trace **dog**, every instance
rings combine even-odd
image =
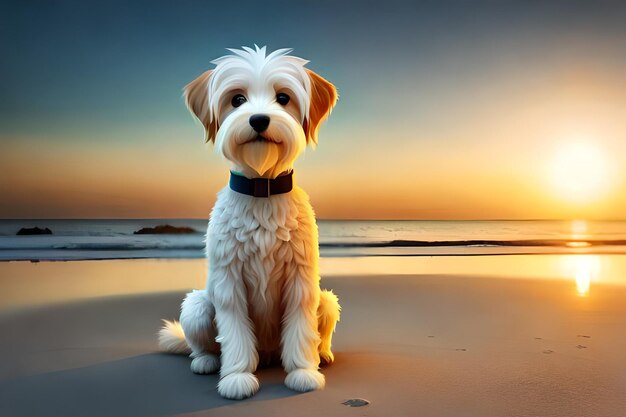
[[[182,303],[179,322],[166,320],[159,334],[159,346],[165,352],[190,354],[192,372],[199,374],[221,372],[217,390],[222,397],[242,400],[253,395],[259,390],[259,382],[254,373],[260,361],[269,363],[279,358],[286,372],[285,385],[292,390],[305,392],[323,388],[326,380],[319,370],[320,363],[332,363],[331,341],[340,313],[338,298],[332,291],[320,290],[318,231],[308,194],[293,184],[293,164],[307,146],[317,144],[320,125],[329,116],[338,98],[335,86],[306,67],[307,60],[290,55],[291,49],[279,49],[267,55],[265,47],[227,49],[232,53],[212,61],[216,68],[205,72],[185,87],[184,92],[187,107],[204,126],[206,142],[214,142],[216,152],[230,162],[230,184],[220,191],[210,217],[206,237],[209,268],[206,289],[189,292]]]

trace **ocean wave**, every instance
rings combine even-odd
[[[570,247],[568,248],[599,246],[626,246],[626,240],[622,239],[608,240],[591,239],[587,240],[553,239],[537,240],[487,240],[479,239],[477,240],[456,240],[434,241],[410,240],[397,240],[374,242],[330,242],[320,243],[320,247],[337,248],[364,247],[362,248],[399,248],[422,247],[530,247]]]
[[[18,237],[0,237],[0,253],[4,250],[27,250],[40,251],[44,250],[101,251],[117,251],[154,250],[201,250],[205,248],[204,236],[192,236],[176,237],[170,236],[164,237],[142,236],[138,237],[132,236],[106,237],[84,236],[40,236]]]
[[[58,237],[18,238],[13,237],[0,239],[0,250],[76,250],[103,251],[146,250],[150,249],[165,250],[203,250],[205,246],[204,237],[192,238],[151,238],[145,239],[117,238],[98,239],[81,237],[72,239],[72,236]],[[402,240],[380,241],[376,242],[342,241],[320,242],[320,248],[336,249],[345,248],[425,248],[448,247],[552,247],[571,248],[578,248],[604,246],[626,246],[626,240],[621,239],[613,240],[568,240],[564,239],[534,240],[484,240],[450,240],[440,241]]]

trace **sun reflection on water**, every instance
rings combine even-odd
[[[573,240],[565,244],[567,247],[576,248],[584,248],[592,245],[584,240],[588,238],[588,223],[584,220],[573,220],[570,224],[570,239]]]
[[[569,277],[574,278],[578,295],[582,297],[589,295],[591,283],[598,280],[601,268],[599,256],[593,255],[571,255],[564,258],[563,273]]]
[[[588,225],[586,221],[584,220],[573,220],[570,225],[571,235],[572,239],[583,239],[586,237],[588,230]]]

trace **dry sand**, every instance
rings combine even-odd
[[[191,374],[188,358],[157,353],[155,335],[161,318],[176,318],[184,291],[111,296],[17,308],[6,306],[0,314],[0,416],[153,416],[178,414],[200,416],[593,416],[626,416],[626,287],[596,285],[587,297],[578,296],[571,282],[560,281],[424,275],[405,276],[324,277],[323,286],[337,291],[344,309],[334,342],[336,362],[323,370],[327,380],[326,390],[303,394],[292,392],[283,386],[284,371],[277,367],[258,371],[262,389],[253,398],[240,402],[221,399],[215,389],[217,377]],[[66,269],[67,278],[55,277],[58,289],[75,281],[79,263],[29,265],[22,262],[12,269]],[[346,399],[364,398],[372,403],[356,409],[342,404]],[[98,268],[115,269],[110,262],[83,264],[83,269]],[[132,264],[117,262],[119,270]],[[3,280],[3,294],[9,288]],[[9,263],[0,266],[6,273]]]

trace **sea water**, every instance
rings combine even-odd
[[[626,221],[541,220],[519,221],[414,221],[318,220],[321,257],[382,257],[510,255],[521,254],[626,254]],[[207,219],[195,219],[29,220],[0,220],[0,260],[72,260],[162,258],[200,258],[204,256]],[[138,235],[133,233],[144,227],[152,227],[163,224],[192,227],[196,233],[176,234]],[[51,228],[53,235],[16,236],[21,227]]]

